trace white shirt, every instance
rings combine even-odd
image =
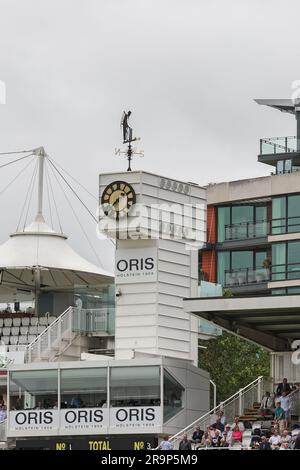
[[[281,436],[279,435],[272,435],[269,440],[270,444],[273,445],[277,445],[281,443]]]
[[[282,407],[285,411],[289,410],[290,406],[290,400],[288,396],[284,396],[286,397],[281,397],[280,399],[281,405],[281,409]]]

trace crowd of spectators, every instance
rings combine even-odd
[[[260,407],[258,411],[261,417],[260,426],[255,428],[255,423],[250,424],[250,433],[248,429],[247,435],[249,439],[247,445],[243,441],[245,433],[245,425],[237,416],[231,424],[227,422],[223,412],[221,411],[216,418],[214,424],[208,426],[205,431],[196,426],[190,439],[188,439],[188,434],[184,434],[179,446],[179,450],[197,450],[215,448],[229,448],[233,447],[248,448],[255,450],[281,450],[300,449],[300,423],[295,423],[292,425],[291,417],[292,399],[292,392],[299,387],[290,387],[286,378],[277,387],[273,394],[266,392],[261,401]],[[268,421],[269,427],[266,426]]]

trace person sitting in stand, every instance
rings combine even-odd
[[[220,447],[221,439],[221,431],[218,429],[216,429],[215,432],[215,436],[211,438],[213,448],[214,447]]]
[[[0,410],[0,423],[6,420],[7,416],[7,410],[5,405],[1,405]]]
[[[287,378],[283,378],[283,379],[282,383],[279,383],[276,390],[276,394],[279,396],[281,396],[283,392],[286,392],[286,394],[289,394],[291,390],[291,388],[287,380]]]
[[[262,436],[261,438],[261,442],[259,444],[259,450],[271,450],[271,446],[269,441],[268,441],[266,436]]]
[[[240,429],[238,425],[236,425],[233,430],[232,435],[231,441],[231,445],[233,445],[237,443],[242,443],[243,436],[243,432]]]
[[[238,426],[240,431],[243,432],[245,431],[245,427],[243,422],[239,420],[239,417],[235,417],[231,428],[233,431],[235,427]]]
[[[79,395],[76,396],[78,397],[73,397],[71,400],[71,404],[70,402],[71,408],[81,408],[83,404],[83,403]]]
[[[272,450],[276,449],[280,449],[279,448],[281,444],[281,437],[278,430],[276,429],[275,429],[272,436],[271,436],[269,440]]]
[[[200,443],[204,434],[204,431],[200,430],[200,426],[196,426],[192,436],[192,442],[196,443],[198,440]]]
[[[221,431],[221,433],[223,432],[225,427],[223,423],[222,425],[221,418],[222,417],[217,417],[216,422],[211,426],[215,429]]]
[[[221,422],[224,426],[225,427],[226,422],[226,418],[223,411],[221,409],[217,414],[220,418]]]

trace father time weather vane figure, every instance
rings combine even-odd
[[[131,164],[132,156],[135,155],[144,156],[144,151],[137,151],[137,149],[132,147],[132,142],[140,140],[141,139],[133,136],[133,131],[128,122],[131,115],[131,111],[126,112],[124,111],[122,116],[121,123],[122,132],[123,140],[123,144],[128,144],[128,148],[123,151],[119,149],[115,149],[115,154],[118,155],[124,154],[127,158],[128,162],[128,167],[127,171],[131,171]]]

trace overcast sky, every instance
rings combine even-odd
[[[290,98],[292,81],[300,79],[299,55],[300,39],[297,23],[300,13],[300,3],[296,0],[161,0],[0,0],[0,79],[6,83],[7,91],[6,105],[0,105],[0,152],[44,146],[47,152],[96,196],[99,173],[126,168],[126,162],[114,155],[114,148],[121,145],[120,118],[124,108],[132,111],[131,125],[142,139],[139,145],[145,150],[145,158],[134,160],[133,167],[201,184],[270,174],[270,169],[256,162],[260,137],[295,135],[294,117],[255,105],[252,98]],[[0,207],[1,212],[0,241],[4,241],[17,224],[30,176],[30,167],[5,193],[1,193],[6,184],[26,164],[20,161],[14,168],[0,169]],[[62,195],[58,196],[64,231],[70,235],[70,244],[94,263],[95,259]],[[84,214],[76,201],[69,196],[106,268],[111,268],[112,248],[110,243],[97,241],[93,221]],[[88,196],[84,199],[94,212],[96,205]]]

